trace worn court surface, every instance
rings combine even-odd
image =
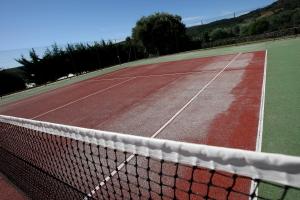
[[[265,57],[265,50],[256,52],[242,53],[153,64],[132,68],[126,68],[101,76],[83,81],[3,106],[0,110],[0,114],[8,115],[83,127],[165,139],[246,149],[255,150],[259,116]]]

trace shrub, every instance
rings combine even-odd
[[[250,24],[249,30],[249,34],[251,35],[260,34],[265,32],[268,31],[269,27],[269,22],[267,20],[263,19],[262,19],[260,20],[259,20]]]
[[[1,71],[0,72],[0,94],[1,96],[6,94],[11,93],[16,91],[21,90],[26,88],[25,81],[18,75],[8,71],[9,70],[3,70]]]
[[[210,37],[212,41],[213,41],[226,38],[230,35],[229,34],[225,29],[219,28],[214,29],[210,34]]]

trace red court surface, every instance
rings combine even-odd
[[[256,150],[256,144],[264,73],[265,51],[253,52],[211,57],[154,64],[119,70],[102,76],[87,80],[3,106],[0,109],[0,114],[51,122],[89,128],[164,139],[252,150]],[[236,186],[249,189],[250,181],[243,181]],[[217,177],[215,178],[224,182],[226,180]],[[216,196],[221,192],[215,191]]]
[[[161,138],[181,141],[255,150],[256,137],[258,125],[261,93],[263,78],[265,51],[211,57],[154,64],[131,68],[127,68],[108,74],[74,84],[23,100],[4,106],[0,109],[0,114],[8,115],[83,127],[151,137],[156,133],[156,138]],[[186,105],[193,98],[192,102]]]

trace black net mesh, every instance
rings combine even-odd
[[[175,162],[164,161],[125,152],[81,141],[29,129],[0,122],[0,170],[8,179],[27,194],[29,198],[36,199],[194,199],[288,199],[289,190],[297,190],[288,186],[270,183],[259,180],[254,180],[248,177],[207,169],[197,166],[191,166]]]

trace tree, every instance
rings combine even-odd
[[[238,36],[240,33],[240,26],[238,25],[236,25],[232,27],[231,31],[233,35]]]
[[[203,42],[208,42],[209,40],[209,33],[206,31],[202,33],[201,37]]]
[[[298,0],[279,0],[278,2],[281,6],[282,7],[286,9],[294,9],[296,7],[300,7],[300,1]]]
[[[295,10],[295,11],[292,17],[293,25],[293,26],[297,26],[300,25],[300,8],[296,9]]]
[[[136,43],[142,44],[146,49],[149,54],[155,54],[159,55],[171,53],[178,52],[184,49],[184,45],[187,40],[186,31],[186,27],[181,21],[181,17],[176,15],[172,15],[167,13],[156,13],[147,17],[143,17],[137,21],[136,25],[132,31],[132,37]]]
[[[251,23],[247,23],[245,24],[241,24],[240,27],[240,36],[249,36],[249,31]]]
[[[6,94],[11,93],[16,91],[21,90],[26,88],[25,83],[25,82],[21,77],[14,73],[10,72],[7,70],[3,70],[1,71],[0,72],[0,94],[1,96]]]
[[[23,55],[22,55],[20,59],[16,59],[17,62],[24,66],[24,71],[26,72],[29,79],[31,81],[38,83],[42,82],[43,78],[43,73],[40,64],[40,59],[33,48],[29,52],[29,58],[26,59]]]
[[[263,19],[256,21],[250,24],[249,27],[249,31],[250,35],[260,34],[265,32],[269,30],[269,22],[267,20]]]
[[[215,29],[210,33],[210,37],[212,41],[218,40],[219,39],[223,39],[229,36],[229,34],[225,29],[221,28],[217,28]]]
[[[287,28],[293,26],[293,22],[292,17],[294,13],[297,9],[294,10],[287,10],[283,11],[280,13],[271,17],[270,20],[270,25],[272,30],[277,30],[283,28]]]

